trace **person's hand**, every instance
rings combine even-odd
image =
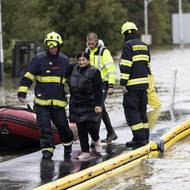
[[[26,98],[22,97],[18,97],[18,101],[23,104],[27,103],[26,102]]]
[[[107,94],[110,95],[112,95],[114,92],[114,88],[113,87],[109,87],[108,90]]]
[[[95,109],[96,114],[97,113],[101,113],[102,112],[102,108],[100,106],[96,106]]]
[[[123,86],[123,92],[125,95],[128,91],[126,88],[126,86]]]

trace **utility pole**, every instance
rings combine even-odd
[[[184,47],[184,38],[183,31],[184,33],[183,28],[183,20],[182,5],[182,0],[178,0],[179,15],[179,30],[180,44],[180,49],[183,49]]]
[[[0,1],[0,80],[1,82],[4,78],[4,63],[3,48],[2,33],[2,19],[1,4],[1,0]]]

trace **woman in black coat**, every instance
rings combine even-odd
[[[95,151],[100,154],[101,150],[101,147],[98,127],[98,123],[100,115],[102,111],[101,104],[102,106],[102,83],[100,71],[94,67],[90,65],[89,57],[88,53],[84,52],[80,52],[77,56],[77,63],[74,67],[71,75],[69,79],[70,95],[70,101],[69,105],[70,115],[70,122],[76,122],[78,131],[79,137],[82,153],[78,157],[78,159],[85,159],[90,158],[90,151],[89,153],[90,148],[89,143],[88,134],[90,135],[94,144]]]

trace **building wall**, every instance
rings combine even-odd
[[[182,26],[183,42],[185,44],[190,44],[190,13],[183,13],[182,16],[182,20],[183,28]],[[172,34],[173,44],[179,44],[180,42],[180,19],[179,14],[172,14]]]

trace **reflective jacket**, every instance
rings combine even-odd
[[[97,47],[92,50],[88,48],[87,49],[88,54],[89,52],[90,57],[90,61],[91,65],[92,65],[100,70],[102,79],[103,82],[107,82],[109,86],[115,84],[116,76],[116,67],[114,63],[113,59],[109,50],[106,48],[102,46],[98,46],[100,47]]]
[[[147,89],[148,87],[148,74],[150,74],[150,64],[149,66],[150,59],[150,55],[148,45],[143,42],[135,36],[131,36],[131,39],[128,39],[124,44],[124,46],[122,52],[120,64],[120,72],[121,78],[120,83],[122,86],[126,86],[127,89]]]
[[[20,83],[18,91],[18,97],[26,97],[26,95],[30,87],[34,81],[36,82],[35,89],[35,101],[34,99],[35,104],[43,106],[47,106],[64,107],[67,105],[67,102],[64,89],[64,86],[66,78],[69,68],[69,61],[67,57],[63,54],[59,53],[58,55],[52,55],[48,53],[43,53],[38,56],[34,58],[31,62],[27,71],[24,75],[20,82]]]

